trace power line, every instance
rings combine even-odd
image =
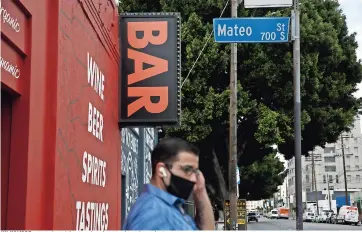
[[[199,59],[203,53],[204,50],[208,44],[209,41],[214,31],[213,28],[212,30],[209,34],[205,43],[203,47],[198,55],[197,59],[194,62],[186,77],[182,83],[181,86],[181,90],[183,86],[190,75],[192,71],[197,63]],[[221,18],[230,0],[227,0],[227,1],[222,11],[220,16],[218,17]]]

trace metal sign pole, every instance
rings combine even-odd
[[[301,156],[301,111],[300,88],[300,23],[299,4],[299,0],[294,0],[294,14],[293,27],[294,31],[293,56],[293,63],[294,71],[293,69],[294,95],[294,127],[295,149],[295,167],[296,189],[296,209],[297,213],[296,224],[296,230],[303,230],[303,217],[302,194],[302,179]]]

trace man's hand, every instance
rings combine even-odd
[[[201,171],[198,171],[197,176],[196,175],[197,180],[194,186],[194,191],[193,189],[194,197],[198,200],[201,196],[201,198],[205,196],[202,195],[206,194],[207,195],[205,184],[205,179]]]
[[[214,230],[215,228],[214,224],[215,222],[213,211],[209,197],[208,197],[205,185],[205,179],[202,173],[199,171],[197,174],[197,180],[195,184],[193,193],[196,209],[196,222],[198,226],[201,230]]]

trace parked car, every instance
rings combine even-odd
[[[303,214],[303,221],[310,222],[314,221],[315,219],[315,214],[312,212],[307,212]]]
[[[341,223],[358,225],[359,222],[358,217],[359,211],[358,213],[358,208],[356,207],[344,205],[340,209],[338,215],[336,219],[337,223]]]
[[[256,213],[254,212],[250,212],[247,214],[247,218],[248,222],[253,221],[259,222],[258,221],[258,217]]]
[[[313,222],[320,223],[322,222],[322,217],[319,215],[315,214],[315,216]]]
[[[335,212],[332,210],[324,210],[320,213],[319,217],[319,221],[325,223],[327,222],[328,217],[329,217]]]
[[[330,213],[327,218],[326,221],[326,223],[335,224],[336,223],[336,219],[337,215],[334,213]]]
[[[278,210],[272,210],[271,213],[270,218],[273,219],[279,219],[279,215]]]
[[[326,212],[322,212],[318,215],[319,217],[319,222],[326,222],[326,221],[328,217],[328,213]]]

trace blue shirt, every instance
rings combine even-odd
[[[123,227],[124,230],[198,230],[198,229],[193,218],[188,215],[183,211],[182,206],[185,203],[183,199],[178,198],[150,184],[147,184],[144,191],[137,200],[130,211]]]

